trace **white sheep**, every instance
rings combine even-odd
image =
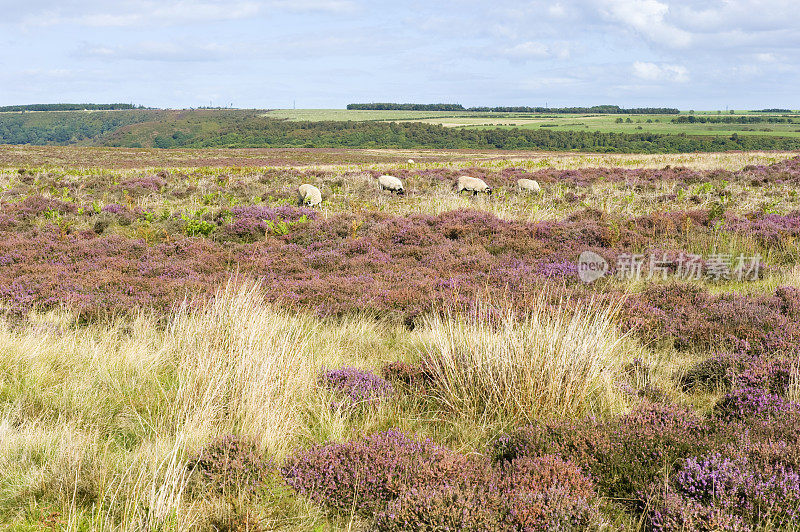
[[[414,159],[408,159],[408,164],[413,164],[415,163]]]
[[[488,195],[492,195],[492,189],[481,179],[468,176],[459,176],[455,185],[458,195],[463,191],[472,192],[474,197],[480,192],[486,193]]]
[[[394,176],[388,175],[382,175],[378,177],[378,183],[381,190],[389,190],[390,192],[394,192],[398,194],[404,194],[404,187],[402,181],[398,178]]]
[[[535,180],[522,178],[517,181],[518,190],[522,192],[530,192],[538,194],[541,190],[539,183]]]
[[[297,193],[298,197],[298,205],[313,206],[319,205],[322,201],[322,197],[320,189],[313,185],[309,184],[302,184],[298,189]]]

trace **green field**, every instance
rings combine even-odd
[[[377,121],[416,122],[440,124],[446,127],[476,129],[513,128],[530,129],[547,129],[567,131],[591,131],[623,133],[646,133],[729,136],[734,134],[791,137],[800,137],[800,114],[789,115],[736,111],[732,114],[713,111],[701,111],[690,114],[705,118],[750,117],[791,119],[794,123],[751,123],[747,124],[725,123],[672,123],[677,116],[691,116],[688,111],[680,115],[566,114],[505,113],[442,111],[373,111],[330,109],[285,109],[265,112],[265,117],[295,121]]]

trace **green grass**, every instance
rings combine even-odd
[[[746,124],[675,124],[671,122],[677,115],[547,114],[437,111],[371,111],[332,109],[286,109],[266,112],[263,116],[291,121],[408,121],[441,124],[447,127],[460,127],[472,129],[514,128],[531,129],[545,128],[556,130],[585,130],[609,133],[639,133],[643,132],[665,134],[710,135],[730,136],[734,134],[800,137],[800,114],[789,116],[798,122],[791,124],[772,124],[768,123]],[[691,114],[704,117],[757,116],[766,118],[784,115],[736,111],[733,116],[729,113],[719,114],[715,111],[702,111]],[[688,111],[680,114],[688,117]],[[622,117],[623,123],[616,123]]]

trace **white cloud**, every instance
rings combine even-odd
[[[548,7],[548,12],[551,17],[557,18],[564,17],[567,13],[566,9],[562,3],[558,2],[553,4]]]
[[[148,0],[124,0],[110,3],[77,3],[66,1],[62,3],[52,2],[39,2],[27,10],[17,9],[17,15],[22,17],[23,26],[34,27],[64,25],[75,25],[91,27],[129,27],[150,25],[163,26],[186,24],[208,21],[238,20],[266,16],[277,11],[314,12],[335,13],[353,11],[356,7],[356,2],[349,0],[237,0],[233,1],[215,0],[168,0],[164,1]]]
[[[667,17],[670,11],[669,5],[657,0],[601,0],[601,11],[609,19],[623,24],[647,39],[669,47],[680,48],[689,46],[692,42],[692,34],[668,22]]]
[[[231,50],[227,47],[212,43],[202,44],[154,41],[145,41],[132,45],[111,47],[107,46],[85,46],[77,52],[78,56],[104,60],[127,60],[177,62],[193,62],[218,61],[229,55]]]
[[[636,61],[633,65],[633,74],[639,78],[648,81],[660,81],[677,82],[681,83],[689,81],[688,69],[682,65],[660,64],[649,62]]]
[[[294,11],[312,11],[335,12],[347,12],[355,10],[357,6],[354,1],[346,0],[275,0],[267,3],[272,7]]]
[[[513,61],[522,61],[548,59],[554,58],[563,60],[569,58],[570,52],[570,44],[563,42],[545,43],[537,41],[527,41],[503,48],[498,51],[491,51],[486,54],[490,56],[499,55]]]
[[[508,57],[517,59],[540,58],[548,57],[550,54],[548,45],[539,42],[527,41],[502,50],[502,54]]]

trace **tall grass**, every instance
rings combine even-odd
[[[190,306],[184,304],[171,322],[164,340],[166,350],[176,361],[178,384],[174,414],[178,417],[177,422],[190,438],[200,441],[222,434],[236,432],[257,435],[265,449],[279,453],[287,451],[286,446],[300,433],[303,402],[313,388],[316,376],[315,360],[308,355],[313,325],[307,317],[279,310],[264,304],[257,284],[239,287],[232,281],[210,303],[199,311],[192,311]]]
[[[287,312],[264,303],[258,285],[229,282],[205,305],[183,304],[164,325],[154,316],[146,314],[78,328],[67,312],[35,317],[30,327],[10,329],[5,323],[0,330],[0,492],[0,519],[38,519],[29,513],[31,506],[51,509],[65,529],[192,529],[201,514],[198,501],[188,501],[184,493],[188,480],[187,455],[221,434],[244,434],[258,438],[264,451],[279,458],[297,445],[299,439],[308,434],[307,410],[320,407],[315,391],[318,368],[323,365],[335,365],[338,351],[330,350],[336,334],[315,344],[315,336],[328,331],[314,316]]]
[[[449,314],[428,317],[426,321],[427,347],[422,356],[424,364],[432,374],[433,393],[455,415],[489,420],[504,419],[519,421],[539,418],[576,417],[588,414],[607,414],[620,412],[627,405],[618,380],[624,361],[634,358],[635,345],[616,330],[614,317],[619,305],[601,304],[593,301],[569,311],[564,302],[555,306],[548,304],[542,293],[529,313],[521,317],[503,306],[482,305],[470,316]]]
[[[235,522],[237,508],[219,496],[199,493],[192,485],[189,457],[221,435],[234,434],[257,439],[261,451],[280,462],[289,452],[312,442],[340,440],[390,427],[435,436],[465,450],[477,448],[508,421],[618,412],[626,408],[626,399],[615,383],[624,362],[637,354],[635,344],[617,332],[612,321],[617,307],[592,303],[576,309],[548,304],[544,293],[529,315],[519,318],[501,305],[483,305],[472,315],[448,314],[428,317],[414,330],[366,315],[327,320],[266,304],[258,284],[231,281],[204,304],[183,303],[166,320],[146,313],[80,326],[67,311],[32,316],[29,324],[12,327],[0,321],[0,523],[24,522],[32,529],[51,521],[64,530],[173,530],[206,529],[222,518]],[[384,360],[412,360],[416,353],[435,372],[431,398],[408,394],[353,414],[331,408],[332,393],[318,385],[320,370],[348,365],[377,369]],[[246,497],[248,515],[269,529],[308,529],[328,521],[317,509],[274,486],[261,495]],[[442,404],[451,415],[442,418]]]

